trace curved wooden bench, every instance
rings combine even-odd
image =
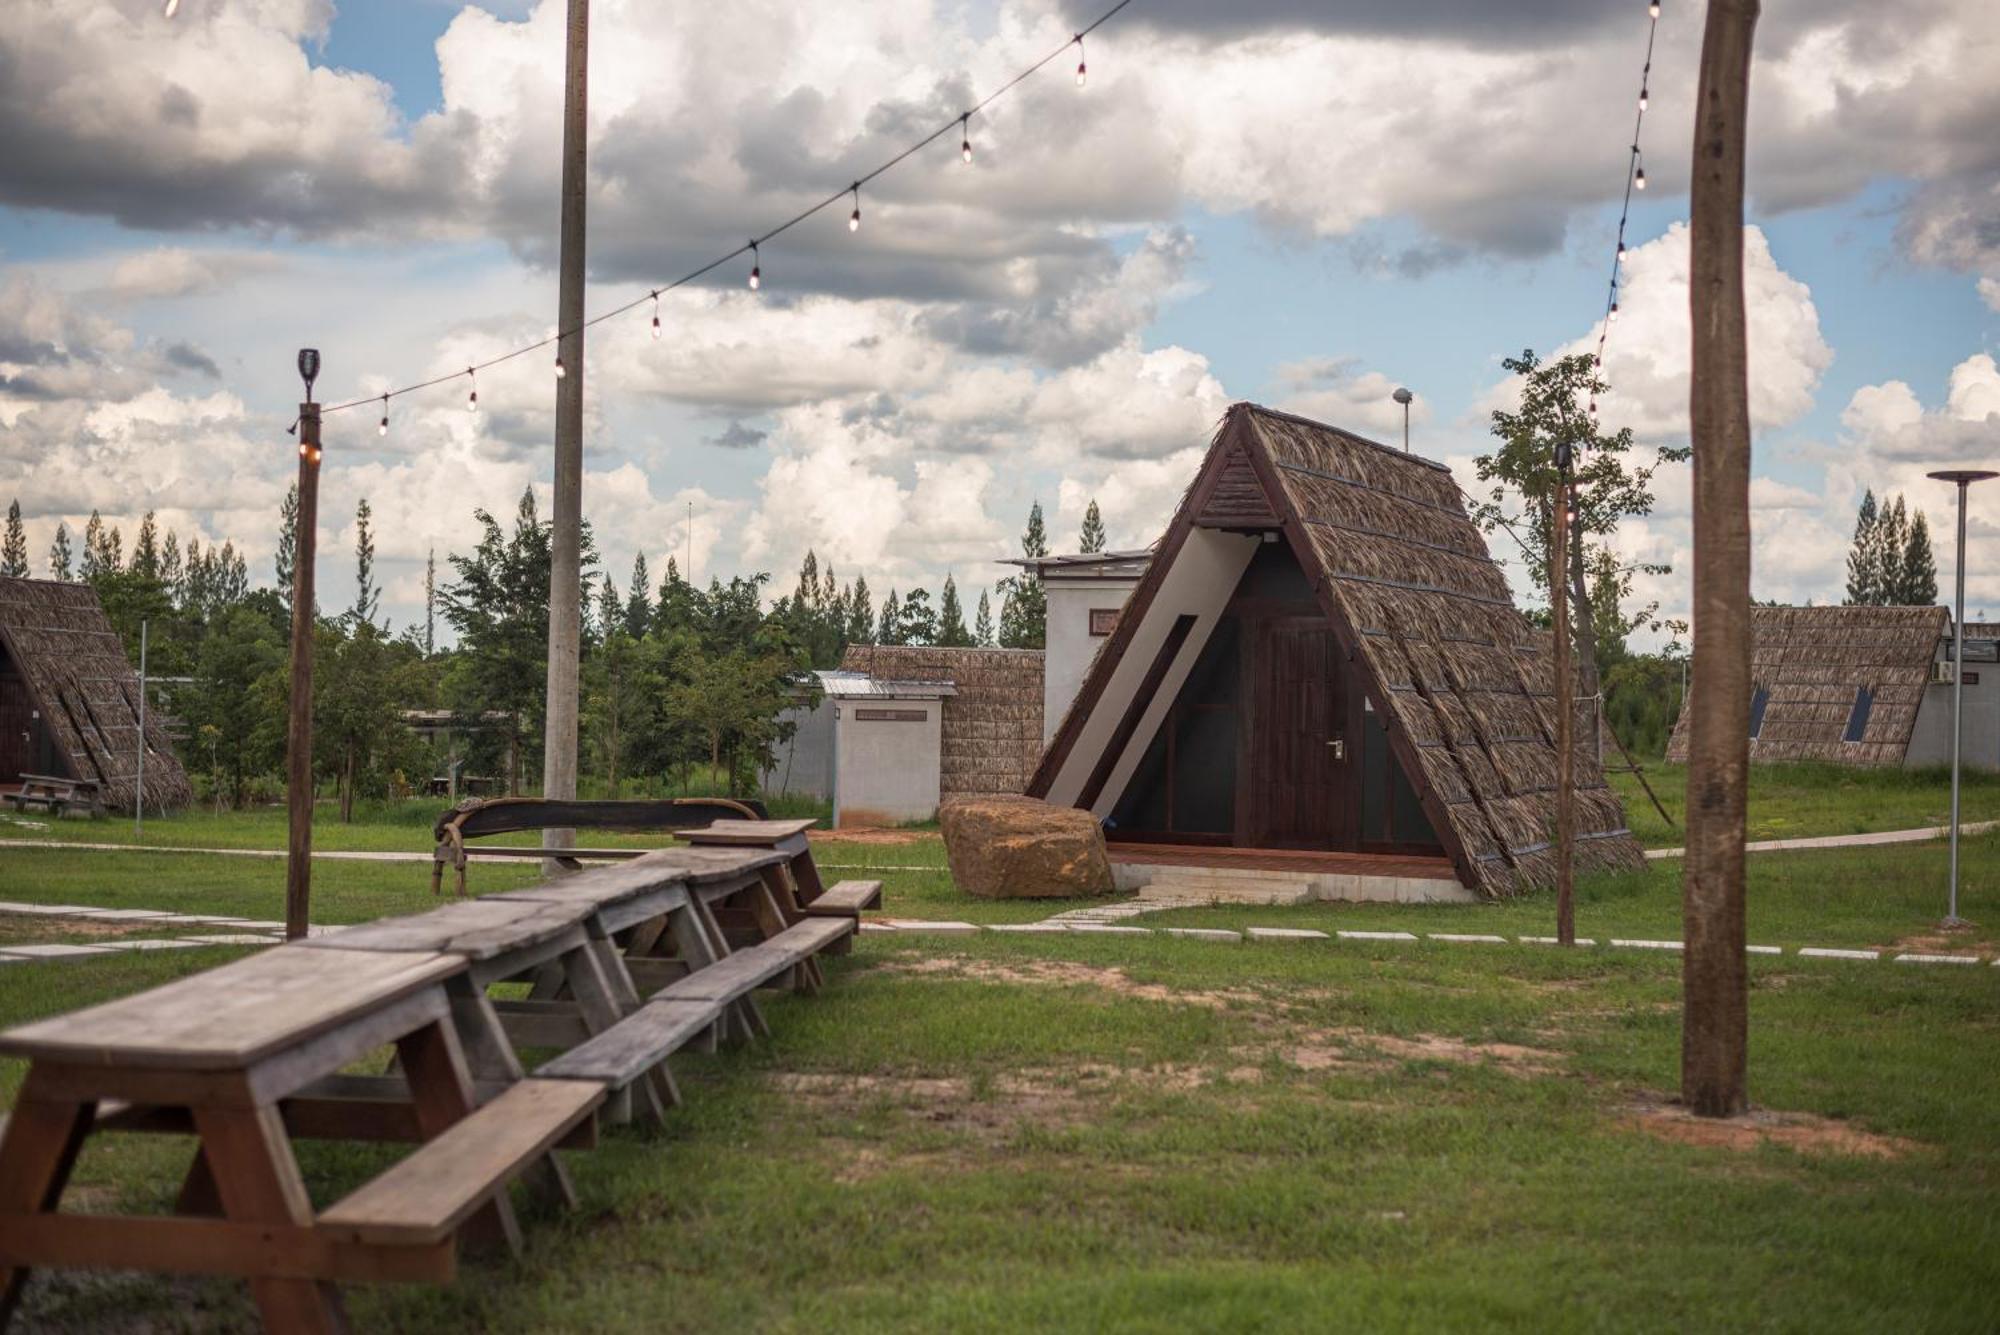
[[[700,828],[722,819],[764,819],[767,810],[755,799],[703,798],[591,800],[553,800],[524,797],[465,800],[442,814],[434,825],[433,895],[441,893],[443,869],[448,863],[456,869],[457,893],[463,897],[468,856],[556,858],[574,869],[580,858],[621,859],[642,856],[647,849],[570,849],[554,852],[535,847],[503,846],[468,847],[467,841],[499,834],[556,829],[587,829],[642,833]]]

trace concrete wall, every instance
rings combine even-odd
[[[781,712],[780,721],[798,724],[793,739],[778,751],[776,766],[765,780],[768,790],[783,795],[797,795],[830,801],[834,792],[834,729],[836,700],[823,696],[815,708],[792,708]]]
[[[1093,636],[1090,631],[1091,611],[1099,609],[1122,609],[1137,580],[1088,580],[1067,578],[1044,581],[1047,609],[1043,690],[1043,742],[1051,740],[1099,649],[1109,640],[1109,634]]]
[[[834,753],[835,767],[834,828],[889,825],[929,820],[936,816],[940,802],[942,701],[937,699],[902,699],[874,696],[828,701],[834,713]]]
[[[1968,639],[1965,669],[1968,678],[1963,690],[1962,767],[2000,770],[2000,662],[1978,661],[1976,644]],[[1906,768],[1950,765],[1952,743],[1952,685],[1934,683],[1925,688],[1904,762]],[[1974,674],[1979,678],[1976,684],[1969,680]],[[1939,658],[1943,659],[1947,651],[1941,648]]]

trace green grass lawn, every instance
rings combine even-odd
[[[687,1103],[663,1130],[616,1129],[599,1150],[569,1156],[583,1203],[574,1215],[531,1219],[526,1261],[474,1264],[452,1289],[351,1289],[355,1328],[418,1331],[880,1331],[1405,1329],[1990,1331],[2000,1271],[1999,1077],[2000,971],[1753,959],[1752,1084],[1767,1119],[1729,1146],[1688,1144],[1685,1123],[1648,1114],[1676,1084],[1678,961],[1642,954],[1314,943],[1224,947],[1169,938],[992,937],[864,940],[816,998],[773,1000],[771,1042],[676,1063]],[[68,1273],[36,1280],[23,1328],[204,1331],[248,1328],[251,1309],[233,1283]],[[219,951],[0,966],[0,1023],[67,1009],[225,959]],[[125,1135],[88,1148],[74,1190],[96,1209],[165,1209],[189,1149],[185,1140]],[[379,1160],[372,1150],[312,1144],[300,1156],[317,1198],[327,1202]],[[10,1097],[20,1068],[0,1063],[0,1093]]]
[[[1849,834],[1942,825],[1950,818],[1950,778],[1948,770],[1855,769],[1820,763],[1752,765],[1748,817],[1749,839],[1762,840]],[[1665,823],[1632,774],[1613,772],[1608,777],[1625,802],[1628,822],[1641,843],[1650,848],[1678,846],[1684,842],[1686,767],[1644,760],[1645,777],[1673,820]],[[2000,819],[2000,773],[1967,770],[1962,776],[1962,817],[1967,823]]]

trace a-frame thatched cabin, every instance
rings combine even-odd
[[[1269,850],[1272,865],[1337,872],[1429,855],[1478,896],[1501,897],[1552,884],[1556,767],[1551,673],[1445,467],[1342,431],[1247,403],[1230,408],[1147,573],[1093,664],[1029,786],[1030,794],[1097,813],[1117,847],[1174,845],[1182,862],[1256,866],[1245,850]],[[1577,749],[1578,869],[1641,866],[1641,854],[1588,744]]]
[[[24,773],[93,781],[105,805],[130,811],[137,797],[139,680],[92,587],[83,584],[0,577],[0,786],[13,787]],[[146,718],[145,799],[148,810],[180,808],[192,798],[189,783],[156,712]]]

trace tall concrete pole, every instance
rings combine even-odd
[[[588,0],[568,0],[560,247],[558,363],[563,372],[557,380],[552,538],[543,795],[549,799],[573,799],[577,789],[580,637],[580,555],[584,347],[583,330],[586,264]],[[552,849],[574,847],[574,829],[545,829],[542,846]],[[552,860],[543,865],[550,874],[556,869]]]
[[[309,921],[313,803],[313,708],[314,626],[317,493],[321,459],[320,410],[310,399],[299,406],[298,439],[298,509],[295,522],[287,759],[288,844],[285,914],[287,940],[306,937]]]

